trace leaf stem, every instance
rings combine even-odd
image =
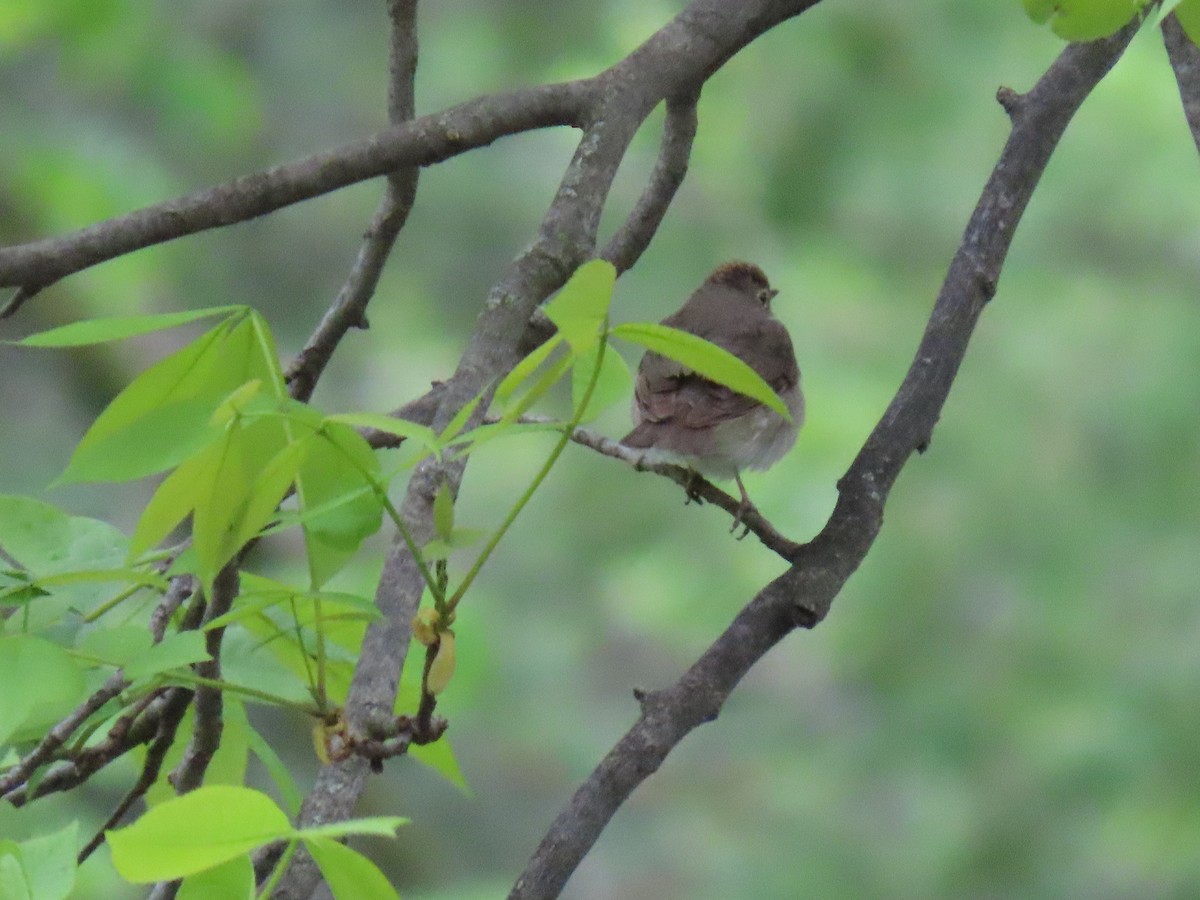
[[[565,426],[561,437],[532,481],[511,509],[499,527],[493,534],[456,590],[446,602],[447,611],[453,612],[457,605],[505,534],[541,484],[569,442],[574,430],[582,420],[599,379],[607,344],[607,317],[600,334],[596,363],[583,396],[571,419]]]

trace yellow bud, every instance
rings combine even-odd
[[[440,643],[435,657],[430,667],[426,681],[426,688],[430,694],[435,696],[441,693],[448,684],[452,676],[456,665],[455,644],[455,637],[452,631],[444,631],[440,638]]]
[[[439,622],[439,615],[435,608],[426,607],[419,610],[412,621],[412,632],[417,641],[426,646],[431,646],[437,639],[437,626]]]

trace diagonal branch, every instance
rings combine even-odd
[[[1162,21],[1161,28],[1170,64],[1175,76],[1180,94],[1186,119],[1194,141],[1200,151],[1200,49],[1186,34],[1173,12]]]
[[[593,88],[591,82],[572,82],[541,86],[472,100],[444,111],[395,126],[374,136],[117,217],[62,236],[0,249],[0,286],[18,286],[29,294],[73,273],[133,251],[204,230],[244,221],[346,186],[407,167],[432,165],[514,133],[558,125],[578,125]]]
[[[339,343],[350,328],[366,327],[366,308],[375,291],[384,266],[399,233],[406,223],[416,197],[419,168],[415,166],[389,173],[384,196],[369,226],[350,274],[318,327],[287,372],[290,393],[293,398],[308,401],[317,381]],[[389,0],[390,29],[388,111],[391,124],[395,125],[412,120],[415,114],[415,77],[418,54],[416,27],[416,0]]]
[[[697,113],[698,91],[668,98],[659,155],[649,180],[635,207],[621,228],[616,232],[600,255],[612,263],[620,273],[626,271],[636,263],[656,232],[688,169],[689,159],[698,124]]]
[[[799,555],[794,566],[764,588],[674,686],[643,696],[641,717],[604,758],[553,823],[509,895],[510,900],[556,897],[618,808],[644,779],[657,770],[673,747],[698,725],[714,720],[733,688],[763,654],[796,627],[812,627],[823,619],[839,591],[864,558],[880,528],[886,498],[907,458],[927,445],[978,318],[993,293],[1016,226],[1061,135],[1076,110],[1125,49],[1137,24],[1104,41],[1067,47],[1027,96],[1005,95],[1014,127],[966,228],[935,305],[915,359],[891,404],[839,484],[839,500],[824,529]]]
[[[817,0],[755,0],[733,5],[720,0],[696,0],[628,57],[589,83],[597,87],[582,138],[530,247],[516,259],[491,291],[454,376],[440,387],[442,395],[431,423],[437,431],[466,403],[483,392],[517,362],[521,337],[536,306],[562,285],[577,266],[594,254],[598,224],[614,176],[634,133],[655,106],[667,98],[692,93],[729,58],[764,31],[816,4]],[[365,729],[373,718],[390,712],[411,635],[411,623],[425,586],[407,546],[397,541],[388,557],[375,599],[384,618],[372,623],[364,640],[345,713],[352,732]],[[341,820],[350,814],[365,787],[369,764],[357,758],[324,766],[300,813],[303,824]],[[418,540],[433,533],[431,501],[443,481],[456,493],[465,462],[442,467],[427,459],[411,477],[402,510],[409,532]],[[320,875],[309,860],[291,865],[274,896],[278,898],[308,898]],[[256,861],[260,873],[276,861],[271,854]]]

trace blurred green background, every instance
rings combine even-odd
[[[913,459],[894,490],[880,540],[819,629],[790,637],[755,668],[717,721],[688,738],[617,816],[563,895],[571,898],[1190,897],[1200,895],[1200,477],[1200,253],[1200,166],[1158,35],[1147,28],[1071,125],[1020,227],[995,300],[985,313],[928,454]],[[782,290],[775,307],[795,336],[810,412],[796,450],[773,471],[747,479],[752,497],[783,532],[803,541],[822,526],[843,473],[903,376],[967,217],[1008,133],[995,88],[1028,89],[1062,46],[1009,2],[828,0],[744,50],[705,87],[691,172],[652,247],[617,287],[616,319],[660,319],[724,259],[754,259]],[[637,715],[631,689],[669,684],[782,563],[750,540],[734,543],[719,511],[684,506],[676,486],[572,447],[486,569],[459,617],[460,671],[443,705],[472,798],[404,758],[375,781],[361,812],[411,815],[397,842],[363,843],[410,899],[501,897],[574,787]],[[0,242],[36,239],[369,134],[383,124],[386,60],[384,2],[3,0],[0,20]],[[372,330],[348,336],[316,395],[324,410],[390,410],[451,372],[490,283],[531,238],[576,140],[564,131],[521,135],[423,172],[416,205],[371,308]],[[248,223],[138,253],[65,280],[0,327],[6,338],[88,316],[251,303],[269,316],[286,357],[299,348],[342,282],[382,188],[372,182]],[[595,73],[629,52],[684,5],[657,1],[451,0],[422,7],[418,112],[429,112],[485,92]],[[187,337],[174,333],[66,354],[0,348],[0,491],[32,494],[130,529],[151,485],[47,490],[92,416],[137,372]],[[488,445],[469,467],[458,520],[493,525],[551,445],[537,436]],[[606,235],[631,207],[654,160],[661,112],[639,134],[608,205]],[[126,766],[74,796],[40,804],[44,822],[77,815],[94,828],[131,778]],[[306,723],[277,713],[255,717],[304,780],[316,770]],[[115,883],[100,852],[79,897],[137,896]],[[377,539],[342,583],[370,591],[386,542]],[[287,568],[287,545],[259,556],[261,570]],[[615,437],[628,426],[623,407],[597,423]]]

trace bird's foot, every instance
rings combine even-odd
[[[691,469],[684,487],[687,498],[685,502],[685,506],[694,502],[698,505],[702,505],[704,501],[700,495],[700,487],[699,483],[702,479],[697,470]]]

